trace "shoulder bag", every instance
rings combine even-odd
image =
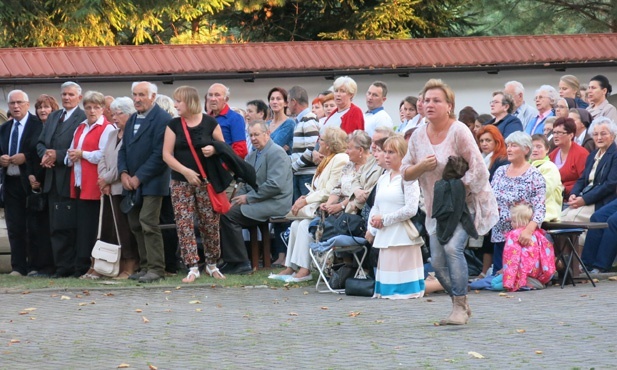
[[[188,131],[187,124],[184,118],[181,118],[182,127],[190,150],[196,163],[204,182],[207,184],[207,189],[208,195],[212,205],[213,209],[216,213],[223,214],[227,213],[231,207],[229,200],[227,197],[225,192],[217,193],[210,182],[208,180],[206,174],[194,148]]]
[[[107,243],[100,240],[101,236],[104,202],[103,197],[101,201],[99,223],[97,240],[91,254],[93,261],[93,269],[99,274],[110,277],[114,277],[119,274],[121,253],[121,245],[113,202],[113,200],[110,195],[109,198],[110,202],[118,244]]]

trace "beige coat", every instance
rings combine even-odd
[[[117,140],[119,129],[110,132],[108,140],[103,152],[101,159],[98,164],[98,172],[99,178],[103,178],[107,184],[111,184],[111,195],[121,195],[123,190],[123,189],[118,171],[118,154],[119,150],[123,144],[122,139],[118,144]]]

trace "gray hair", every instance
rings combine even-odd
[[[296,100],[300,105],[305,106],[303,105],[308,105],[308,95],[307,90],[300,86],[295,85],[288,92],[288,97],[289,101],[294,100]]]
[[[161,94],[157,94],[155,101],[156,104],[173,117],[177,117],[178,115],[177,111],[174,105],[174,102],[172,98],[166,95]]]
[[[24,101],[29,102],[29,98],[27,94],[24,91],[17,89],[9,92],[7,96],[7,102],[10,102],[10,99],[13,94],[18,93],[22,93],[24,97]]]
[[[510,82],[505,82],[507,83],[503,86],[506,88],[509,86],[511,86],[514,88],[515,94],[524,94],[525,90],[523,85],[520,82],[516,81],[508,81]]]
[[[334,90],[344,87],[348,93],[349,93],[353,96],[355,96],[357,92],[357,84],[351,77],[347,76],[344,76],[337,78],[333,84]]]
[[[132,99],[128,97],[124,96],[125,97],[119,97],[114,100],[111,104],[110,106],[110,110],[115,111],[120,111],[125,114],[130,115],[131,115],[137,111],[134,107],[134,103]]]
[[[363,149],[367,152],[369,151],[371,146],[371,142],[372,142],[370,137],[366,131],[362,130],[355,130],[349,135],[348,139],[351,143],[352,142]]]
[[[265,121],[261,120],[257,120],[257,121],[252,122],[249,124],[249,128],[251,128],[257,126],[263,131],[261,132],[269,132],[269,127],[267,123]]]
[[[133,91],[136,86],[137,85],[141,83],[147,83],[148,85],[148,95],[157,94],[158,92],[158,88],[156,84],[148,82],[149,81],[137,81],[132,83],[131,91]]]
[[[76,83],[71,81],[67,81],[61,85],[61,91],[65,90],[67,88],[75,88],[77,91],[78,95],[80,95],[82,94],[82,90],[81,86]]]
[[[377,126],[379,127],[375,128],[374,133],[380,133],[384,135],[384,137],[389,137],[394,135],[395,133],[393,129],[389,127],[385,126]]]
[[[532,137],[525,132],[521,131],[515,131],[508,136],[505,140],[506,145],[509,144],[515,144],[528,149],[527,155],[525,156],[526,160],[529,160],[533,148]]]
[[[542,85],[541,87],[536,90],[535,94],[537,95],[541,92],[543,91],[547,93],[549,98],[551,102],[551,107],[555,107],[559,98],[559,94],[555,88],[549,85]]]
[[[606,125],[608,128],[612,136],[615,137],[617,136],[617,124],[611,119],[607,117],[603,116],[597,116],[592,122],[589,128],[588,132],[593,133],[594,133],[595,126],[596,127],[602,125]]]

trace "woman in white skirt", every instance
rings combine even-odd
[[[405,224],[416,214],[420,196],[418,181],[405,182],[402,178],[400,171],[401,162],[407,150],[407,144],[402,136],[397,136],[390,137],[384,144],[385,163],[387,171],[378,179],[375,201],[369,217],[369,226],[373,228],[373,248],[379,248],[379,257],[377,269],[374,298],[403,299],[423,297],[425,291],[424,270],[421,249],[422,239],[418,237],[411,239]]]

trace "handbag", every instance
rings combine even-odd
[[[360,215],[344,213],[345,212],[340,212],[337,214],[332,214],[325,218],[321,240],[324,241],[328,240],[333,237],[340,235],[346,235],[354,237],[364,237],[366,233],[366,223]]]
[[[295,220],[312,219],[316,217],[316,213],[320,204],[318,203],[309,203],[300,209],[295,216],[291,211],[286,214],[284,218],[291,220]]]
[[[345,282],[345,294],[349,296],[371,297],[374,295],[375,285],[375,280],[371,279],[353,278],[348,278]]]
[[[132,209],[141,205],[143,201],[141,193],[141,187],[139,187],[135,190],[129,191],[127,195],[123,199],[120,204],[120,210],[126,214],[130,213]]]
[[[52,230],[64,230],[77,228],[76,227],[77,222],[76,217],[76,211],[75,202],[72,200],[67,200],[65,201],[54,202],[53,206],[51,226]]]
[[[47,195],[41,192],[42,191],[36,192],[33,189],[31,194],[26,197],[26,208],[31,211],[38,212],[45,210],[47,203]]]
[[[97,240],[92,250],[91,255],[93,259],[93,269],[99,274],[110,277],[116,277],[119,273],[120,268],[121,250],[120,239],[113,202],[113,201],[110,195],[110,201],[116,235],[118,241],[118,245],[101,241],[102,218],[103,214],[103,200],[101,203]]]
[[[206,174],[194,148],[190,137],[185,119],[181,118],[182,127],[190,150],[196,163],[204,182],[206,182],[208,195],[212,205],[213,210],[217,213],[224,214],[228,212],[231,207],[231,204],[224,191],[219,193],[218,194],[212,185],[208,180]]]

